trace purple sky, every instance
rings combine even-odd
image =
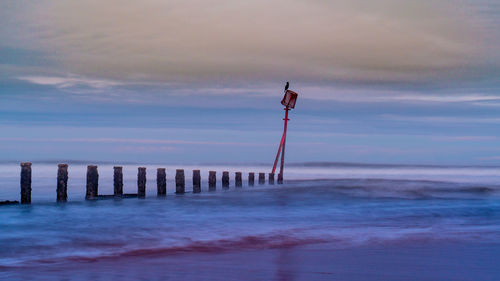
[[[282,109],[279,103],[286,80],[300,94],[296,110],[291,113],[290,133],[287,143],[287,159],[294,162],[317,161],[435,164],[500,164],[500,112],[500,54],[497,50],[500,42],[500,5],[492,0],[452,0],[298,1],[155,1],[44,1],[4,0],[0,5],[0,161],[72,159],[90,161],[165,162],[171,163],[246,162],[272,163],[282,129]]]

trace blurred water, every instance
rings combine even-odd
[[[84,200],[86,165],[70,165],[69,174],[68,204],[55,204],[56,165],[33,164],[33,205],[0,206],[0,267],[19,266],[28,263],[44,263],[70,259],[83,260],[156,253],[221,251],[250,248],[260,248],[328,242],[340,247],[396,240],[426,239],[498,241],[500,234],[500,168],[489,167],[288,167],[285,185],[245,187],[239,191],[234,189],[234,171],[263,171],[264,167],[185,166],[187,190],[191,189],[191,169],[202,169],[203,193],[196,194],[175,195],[173,179],[176,167],[167,166],[168,188],[167,197],[163,199],[156,198],[155,166],[148,166],[147,199],[104,200],[89,202]],[[19,200],[19,167],[15,165],[0,165],[0,200]],[[231,170],[231,187],[229,191],[222,191],[219,184],[216,192],[207,192],[208,170],[218,170],[218,185],[222,170]],[[112,194],[112,165],[100,165],[100,194]],[[124,166],[125,193],[136,192],[137,166]]]
[[[358,166],[312,167],[286,167],[286,180],[350,179],[378,179],[440,181],[462,184],[496,185],[500,184],[500,167],[439,167],[383,166],[362,165]],[[185,169],[186,181],[186,189],[190,191],[192,170],[200,168],[202,179],[202,190],[208,190],[207,183],[209,169],[216,171],[219,184],[223,169],[230,172],[231,185],[234,185],[234,172],[239,171],[243,172],[243,182],[245,186],[248,172],[255,172],[257,181],[257,172],[266,172],[266,180],[269,167],[265,166],[207,166],[193,165],[189,166],[151,165],[145,165],[147,169],[147,196],[156,196],[156,167],[167,167],[167,189],[171,194],[175,189],[174,177],[176,169]],[[32,171],[32,201],[37,202],[51,202],[55,200],[57,165],[53,164],[33,164]],[[19,200],[19,194],[20,166],[15,164],[0,164],[0,200]],[[68,195],[68,201],[81,201],[85,196],[86,173],[86,165],[69,165]],[[99,194],[113,194],[113,165],[99,165]],[[124,193],[137,193],[137,165],[123,165],[124,185]]]

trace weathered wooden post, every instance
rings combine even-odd
[[[137,194],[138,194],[138,198],[145,198],[146,188],[146,167],[139,167],[138,170],[138,174],[137,185],[138,189]]]
[[[279,184],[283,184],[283,175],[284,174],[280,173],[278,175],[277,183]]]
[[[241,188],[242,186],[242,173],[240,172],[236,172],[235,175],[235,187],[237,188]]]
[[[250,186],[254,186],[255,177],[255,173],[251,172],[250,172],[248,176],[248,185]]]
[[[265,184],[265,173],[259,173],[259,185],[261,185]]]
[[[166,196],[166,169],[164,168],[158,168],[157,171],[157,196],[160,197]]]
[[[209,191],[215,191],[216,189],[216,171],[209,171],[209,177],[208,181],[209,185]]]
[[[182,169],[177,169],[176,172],[175,180],[176,182],[176,192],[177,194],[181,194],[185,193],[185,183],[184,170]]]
[[[32,174],[31,167],[32,163],[30,162],[23,162],[19,165],[21,165],[21,177],[20,181],[21,195],[21,204],[31,204],[31,181]]]
[[[58,164],[57,183],[57,187],[56,191],[57,195],[57,202],[66,202],[67,200],[67,191],[68,171],[68,165],[66,164]]]
[[[274,185],[274,178],[275,174],[273,173],[269,173],[268,177],[268,181],[270,185]]]
[[[229,179],[229,172],[227,171],[223,171],[222,180],[222,188],[227,190],[228,188],[229,190],[229,184],[230,180]]]
[[[87,176],[86,195],[86,199],[93,199],[97,198],[98,194],[98,179],[99,177],[97,168],[99,168],[95,165],[88,165],[87,172]]]
[[[115,166],[113,167],[114,171],[113,179],[114,187],[114,196],[120,197],[123,196],[123,170],[122,166]]]
[[[200,193],[201,191],[201,179],[200,170],[193,170],[193,179],[192,177],[193,185],[193,193]]]

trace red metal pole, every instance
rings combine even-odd
[[[283,143],[285,135],[283,132],[282,136],[278,150],[274,163],[272,171],[273,175],[275,172],[276,168],[279,158],[282,148]]]
[[[284,128],[283,138],[282,145],[281,162],[280,171],[281,179],[283,179],[284,160],[285,156],[285,150],[286,138],[287,128],[288,114],[289,109],[288,105],[285,109]]]

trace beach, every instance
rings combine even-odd
[[[307,246],[286,246],[274,248],[254,249],[234,249],[221,252],[213,251],[166,253],[144,253],[135,255],[91,260],[75,260],[26,266],[19,268],[0,268],[0,272],[5,280],[354,280],[472,280],[498,280],[500,273],[498,263],[500,243],[481,243],[408,241],[404,243],[394,243],[369,246],[351,247],[339,249],[336,245],[314,244]]]

